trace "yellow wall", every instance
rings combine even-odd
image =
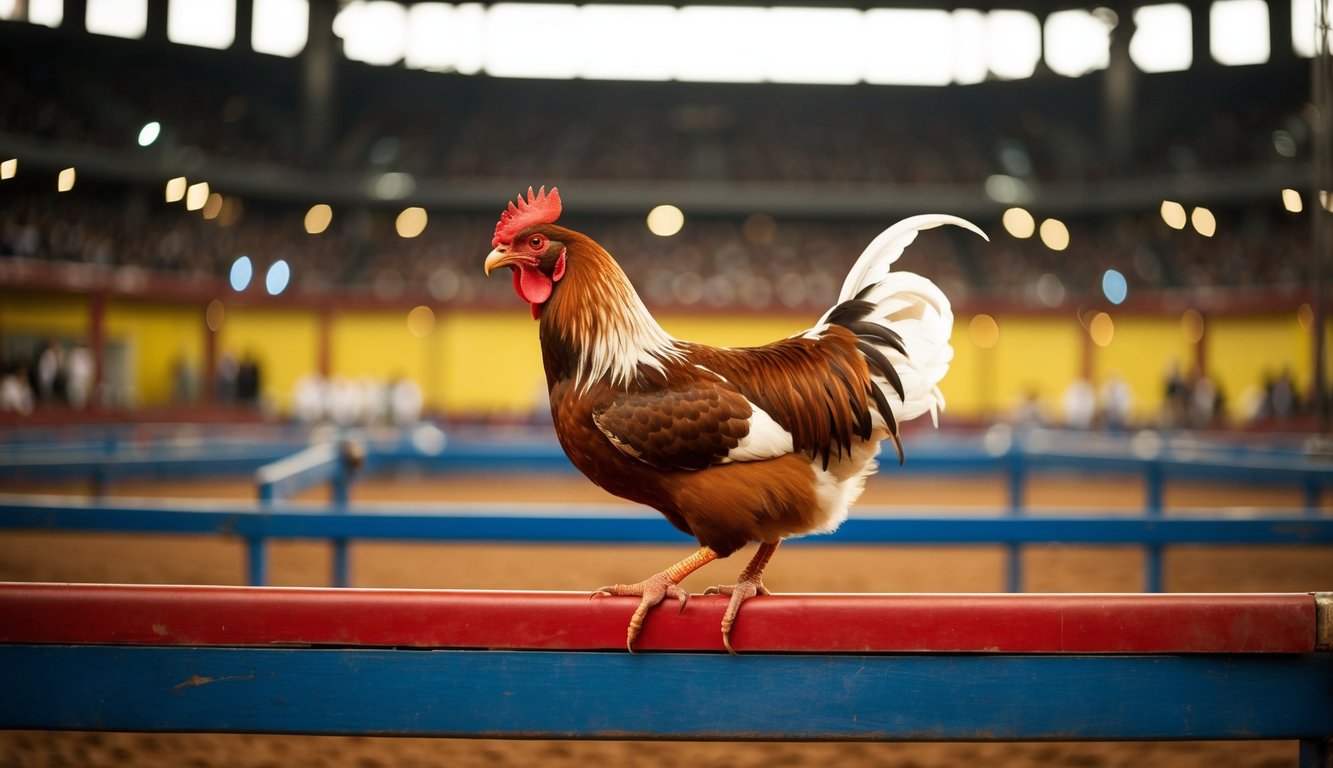
[[[1209,318],[1204,342],[1206,346],[1206,365],[1226,397],[1229,415],[1238,416],[1248,389],[1260,386],[1266,374],[1277,374],[1286,368],[1293,376],[1298,390],[1303,397],[1312,380],[1312,336],[1300,326],[1294,311],[1290,313]]]
[[[528,412],[538,407],[544,397],[545,385],[536,322],[524,311],[510,312],[470,312],[450,313],[438,319],[432,335],[431,355],[439,357],[432,387],[423,382],[428,407],[437,406],[451,411],[488,413],[501,412]]]
[[[1069,384],[1081,375],[1083,362],[1083,330],[1075,318],[1062,316],[1048,316],[1044,317],[997,315],[995,319],[999,328],[998,341],[992,350],[977,350],[980,359],[975,372],[980,390],[987,396],[981,414],[1004,415],[1012,413],[1021,403],[1030,391],[1036,394],[1043,412],[1049,415],[1061,413],[1061,398]]]
[[[204,315],[202,307],[174,304],[163,304],[112,300],[107,303],[105,331],[107,342],[122,342],[128,351],[132,375],[129,402],[143,407],[170,403],[174,381],[173,370],[181,361],[195,371],[201,371],[204,359]]]
[[[351,378],[367,377],[386,382],[395,378],[409,378],[418,383],[429,406],[439,405],[441,389],[440,374],[446,362],[439,342],[438,323],[425,337],[416,337],[409,332],[406,311],[401,310],[344,312],[336,315],[331,328],[331,348],[330,375]]]
[[[970,316],[956,317],[950,341],[954,351],[954,356],[948,373],[939,387],[946,400],[945,417],[976,417],[995,408],[993,396],[988,388],[986,365],[993,366],[993,350],[984,350],[976,346],[970,338],[969,327]]]
[[[536,324],[524,311],[438,311],[435,326],[422,338],[408,332],[406,309],[335,312],[330,327],[330,367],[333,375],[384,379],[403,374],[419,381],[429,409],[457,413],[522,413],[542,405],[544,386]],[[1030,388],[1037,392],[1046,415],[1059,417],[1063,392],[1082,371],[1086,332],[1072,313],[1054,315],[998,315],[999,337],[994,349],[977,348],[969,332],[970,315],[959,315],[953,332],[954,362],[941,387],[948,401],[947,417],[970,419],[1011,414]],[[1310,334],[1299,325],[1293,312],[1208,317],[1205,350],[1209,372],[1219,379],[1233,416],[1238,415],[1244,392],[1260,383],[1264,374],[1289,368],[1303,391],[1311,380]],[[108,341],[124,341],[132,351],[132,383],[141,406],[167,402],[171,393],[171,367],[179,355],[202,370],[204,351],[203,307],[112,298],[107,305],[106,330]],[[320,314],[311,308],[228,307],[218,338],[218,353],[255,354],[261,363],[263,395],[285,412],[298,377],[318,370]],[[1165,370],[1176,359],[1188,371],[1196,357],[1175,316],[1113,314],[1116,333],[1108,348],[1087,345],[1096,382],[1115,371],[1134,389],[1136,416],[1149,417],[1160,411]],[[90,300],[84,295],[22,292],[0,293],[0,332],[87,338]],[[814,316],[712,315],[664,314],[659,320],[677,338],[733,347],[758,345],[797,333],[813,322]]]
[[[439,319],[424,349],[438,361],[426,377],[418,379],[425,391],[427,405],[460,412],[526,412],[543,406],[545,384],[536,322],[523,312],[453,312]],[[710,344],[738,347],[762,344],[797,333],[810,325],[816,318],[711,316],[663,315],[658,321],[675,337]],[[396,316],[376,325],[389,344],[399,344],[407,331],[402,319]],[[377,335],[367,334],[366,343],[382,346]]]
[[[245,354],[253,354],[261,368],[261,397],[273,403],[282,411],[287,411],[295,382],[302,376],[317,372],[319,348],[319,317],[317,311],[305,309],[279,309],[248,307],[227,307],[225,318],[219,331],[218,354],[233,354],[238,360]]]
[[[1094,347],[1093,384],[1099,387],[1110,375],[1117,375],[1128,383],[1134,394],[1133,413],[1135,418],[1148,418],[1161,413],[1164,399],[1166,373],[1173,363],[1184,375],[1194,367],[1195,349],[1185,336],[1178,318],[1155,316],[1132,316],[1115,314],[1114,319],[1114,335],[1108,347]]]

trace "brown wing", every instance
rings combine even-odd
[[[751,408],[744,396],[722,383],[706,380],[690,380],[659,390],[626,393],[615,398],[609,405],[593,414],[594,423],[620,451],[658,468],[696,470],[728,461],[728,454],[748,433]]]
[[[700,346],[691,347],[689,360],[714,371],[791,434],[794,449],[822,459],[827,468],[830,458],[850,451],[853,440],[869,440],[873,430],[872,409],[888,411],[882,395],[874,383],[855,334],[839,326],[830,326],[818,338],[794,337],[761,347],[738,349],[718,349]],[[884,416],[892,421],[891,411]]]

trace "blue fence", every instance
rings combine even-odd
[[[330,539],[333,545],[333,585],[349,585],[348,540],[356,538],[515,542],[674,543],[686,541],[654,512],[622,506],[591,512],[584,507],[434,504],[428,507],[351,506],[350,488],[355,474],[413,466],[424,471],[450,473],[514,471],[570,473],[574,470],[553,440],[527,436],[502,442],[473,439],[443,441],[441,433],[351,433],[309,446],[296,442],[304,434],[286,429],[264,440],[108,441],[62,453],[58,442],[0,446],[0,478],[58,478],[91,474],[99,484],[123,475],[190,476],[254,472],[257,505],[197,505],[168,507],[7,497],[0,503],[0,527],[81,530],[233,534],[247,541],[249,582],[267,583],[267,541],[287,537]],[[922,440],[905,467],[889,466],[884,473],[940,475],[1000,475],[1008,478],[1008,505],[994,514],[940,517],[939,510],[879,510],[864,506],[833,536],[798,540],[815,545],[864,544],[1000,544],[1009,550],[1005,583],[1010,592],[1023,589],[1023,545],[1045,543],[1138,545],[1144,547],[1144,588],[1161,591],[1163,546],[1182,544],[1330,544],[1333,520],[1320,514],[1321,491],[1333,480],[1333,463],[1292,446],[1256,448],[1188,439],[1164,440],[1152,433],[1118,437],[1052,432],[1009,433],[996,429],[980,439],[934,437]],[[1123,511],[1044,511],[1032,517],[1025,507],[1026,488],[1032,475],[1058,473],[1137,475],[1144,479],[1143,513],[1128,518]],[[1304,509],[1251,512],[1246,519],[1165,515],[1163,501],[1166,484],[1179,480],[1276,485],[1301,488]],[[290,497],[318,484],[329,484],[332,502],[315,506],[290,504]]]

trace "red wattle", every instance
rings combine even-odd
[[[550,298],[553,290],[553,284],[550,278],[534,268],[519,266],[518,289],[522,298],[531,303],[538,304],[545,302]]]
[[[540,305],[549,299],[553,291],[553,284],[552,280],[536,269],[516,265],[513,269],[513,282],[514,288],[519,297],[530,303],[534,320],[538,318]]]

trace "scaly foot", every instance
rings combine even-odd
[[[757,595],[766,595],[770,594],[759,577],[743,578],[738,583],[731,585],[721,585],[710,587],[704,591],[704,595],[715,594],[730,595],[730,601],[722,620],[721,626],[724,645],[730,654],[737,655],[730,643],[729,635],[741,605],[744,601]]]
[[[642,600],[631,618],[627,633],[626,647],[630,653],[634,653],[632,644],[641,629],[648,610],[669,596],[678,599],[682,613],[688,601],[688,593],[680,588],[667,572],[661,572],[641,582],[630,585],[615,585],[601,587],[592,593],[591,598],[602,596],[641,596]]]

